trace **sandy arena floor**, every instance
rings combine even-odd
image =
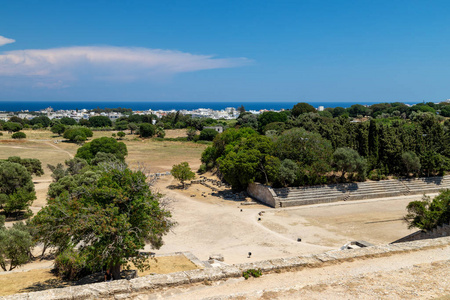
[[[219,253],[224,255],[225,262],[230,264],[297,255],[318,253],[339,248],[349,241],[362,240],[376,244],[384,244],[389,243],[414,231],[408,229],[402,218],[406,213],[405,206],[414,199],[420,199],[420,196],[413,196],[328,204],[282,209],[275,209],[261,205],[242,205],[238,202],[211,196],[204,197],[200,196],[202,192],[208,192],[208,189],[200,185],[193,185],[186,191],[166,189],[167,186],[179,184],[170,177],[158,180],[157,187],[172,200],[170,207],[178,224],[164,239],[166,245],[154,252],[163,253],[181,251],[189,251],[202,260],[207,260],[211,254]],[[264,211],[260,222],[258,213]],[[251,258],[247,258],[247,252],[252,252]],[[303,240],[297,243],[299,237]],[[190,197],[193,193],[197,197]]]

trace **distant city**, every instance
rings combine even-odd
[[[114,121],[126,115],[120,112],[97,112],[93,109],[81,108],[83,109],[54,109],[50,106],[44,109],[35,110],[23,109],[15,112],[11,111],[0,111],[0,120],[7,121],[13,116],[17,116],[23,119],[32,119],[38,115],[45,115],[50,119],[60,119],[66,117],[71,118],[77,121],[84,119],[88,119],[93,116],[105,116]],[[179,112],[184,115],[190,115],[194,118],[202,118],[223,119],[227,120],[236,119],[240,113],[238,108],[229,106],[222,109],[205,108],[187,109],[165,109],[154,110],[150,109],[142,110],[132,110],[132,114],[145,115],[152,114],[160,118],[170,113]],[[336,106],[348,107],[358,103],[332,102],[325,102],[324,105],[317,105],[317,103],[311,103],[319,111],[323,111],[327,107],[338,107]],[[268,111],[280,112],[291,108],[295,103],[280,102],[287,108],[275,109],[245,109],[255,115]],[[254,107],[254,103],[245,103],[241,104],[244,108],[249,105]],[[175,103],[178,106],[189,104],[191,107],[195,103]],[[103,105],[108,105],[115,109],[114,104],[120,103],[103,103]],[[378,103],[363,103],[364,106],[369,106]],[[76,102],[80,106],[87,104],[84,102]],[[204,105],[207,103],[201,103],[197,102],[196,105]],[[224,103],[216,103],[215,106],[217,106]],[[443,102],[450,102],[449,99]],[[208,105],[214,105],[214,102]],[[405,105],[411,106],[410,103]]]

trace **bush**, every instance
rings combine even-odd
[[[12,138],[15,139],[22,139],[26,138],[26,134],[22,132],[17,132],[13,134],[12,133]]]
[[[63,137],[73,142],[77,142],[84,141],[89,137],[93,137],[93,133],[90,129],[83,127],[78,127],[80,128],[75,128],[67,129],[64,133]]]
[[[209,129],[203,129],[200,133],[199,140],[203,140],[212,141],[214,138],[218,133],[216,130],[207,128]]]
[[[202,174],[206,172],[207,171],[207,167],[206,164],[201,164],[197,172],[200,174]]]
[[[118,142],[115,138],[103,137],[95,139],[81,147],[77,151],[76,157],[85,159],[89,164],[93,158],[100,152],[106,153],[110,153],[117,157],[120,161],[124,161],[126,155],[128,154],[126,145],[122,142]]]
[[[65,250],[56,257],[54,262],[57,273],[59,277],[69,280],[76,280],[89,273],[86,266],[86,258],[82,256],[73,248],[70,248]]]
[[[251,269],[247,270],[243,272],[243,276],[246,280],[251,276],[256,278],[262,276],[262,271],[259,269]]]
[[[151,137],[155,135],[155,126],[151,124],[147,123],[142,123],[139,128],[139,133],[140,137]]]
[[[117,136],[120,138],[126,137],[124,136],[126,135],[125,132],[121,131],[117,133]]]

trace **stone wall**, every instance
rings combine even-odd
[[[368,247],[356,249],[342,250],[335,250],[320,254],[268,260],[258,262],[239,264],[215,268],[199,269],[168,274],[152,275],[129,280],[122,280],[56,289],[52,289],[38,292],[26,293],[2,297],[0,299],[16,300],[47,299],[59,300],[78,299],[129,299],[141,294],[148,294],[156,292],[160,288],[205,282],[210,282],[242,276],[242,272],[251,269],[259,269],[264,273],[285,270],[303,268],[320,267],[330,263],[338,263],[354,259],[396,254],[406,252],[438,247],[450,247],[450,237],[443,237],[434,239]]]
[[[450,224],[443,224],[443,225],[433,229],[429,231],[424,231],[420,230],[393,242],[391,244],[398,243],[412,241],[427,239],[431,239],[443,237],[448,236],[450,236]]]
[[[272,188],[269,187],[259,183],[250,183],[247,188],[247,192],[250,196],[259,201],[263,203],[272,207],[280,207],[280,204],[278,198],[277,198],[275,193]]]

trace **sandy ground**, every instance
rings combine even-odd
[[[164,238],[165,244],[157,253],[184,251],[189,251],[202,260],[207,260],[211,254],[221,253],[228,264],[256,261],[272,258],[318,253],[339,248],[350,241],[363,240],[376,244],[389,243],[412,232],[402,220],[407,203],[421,196],[416,196],[326,204],[283,209],[275,209],[261,205],[240,205],[242,203],[211,196],[201,197],[202,191],[207,195],[209,189],[201,185],[193,185],[185,191],[165,189],[179,184],[170,177],[158,180],[157,187],[172,200],[170,208],[178,225]],[[252,252],[251,258],[247,257],[248,252]],[[297,243],[299,237],[303,240]],[[261,211],[265,212],[259,217]]]
[[[251,278],[247,281],[242,278],[231,279],[216,283],[210,286],[204,285],[169,289],[150,295],[140,295],[138,299],[236,299],[429,299],[433,298],[450,299],[450,246],[439,248],[431,249],[388,256],[340,263],[319,268],[307,268],[294,272],[266,274],[258,278]]]

